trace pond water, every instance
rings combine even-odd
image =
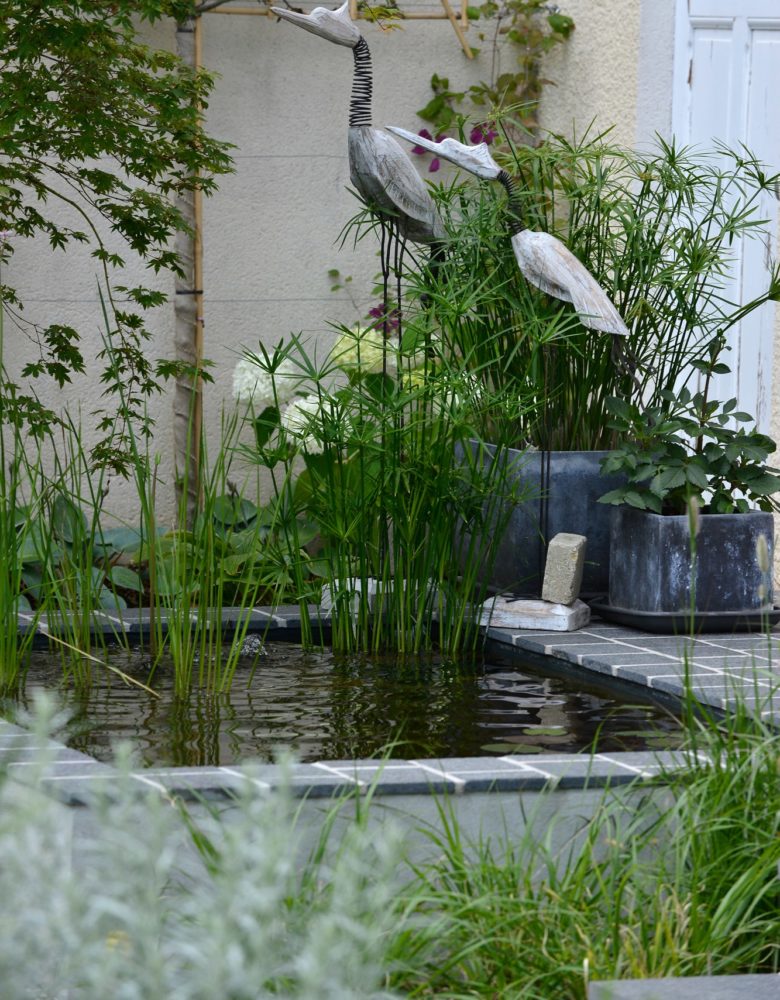
[[[91,687],[77,691],[63,684],[60,660],[38,654],[32,662],[18,703],[6,704],[5,714],[12,716],[19,701],[26,706],[35,687],[57,688],[73,718],[60,740],[101,760],[111,761],[113,742],[122,739],[132,741],[144,766],[225,765],[248,759],[272,760],[276,747],[292,748],[300,761],[372,757],[394,742],[393,756],[405,758],[578,752],[595,747],[603,753],[680,745],[679,723],[666,712],[651,705],[627,705],[585,686],[538,675],[533,669],[494,668],[480,661],[456,665],[443,659],[405,660],[336,655],[329,651],[305,651],[285,643],[268,643],[253,672],[251,660],[239,667],[230,694],[215,695],[196,690],[188,700],[173,697],[171,672],[163,660],[152,679],[159,699],[95,667]],[[148,670],[141,655],[125,654],[111,658],[117,667],[146,682]]]

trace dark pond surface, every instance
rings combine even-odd
[[[626,704],[563,680],[543,677],[529,669],[494,669],[480,662],[456,665],[439,659],[413,662],[303,651],[296,646],[269,643],[250,680],[251,661],[239,667],[230,694],[215,695],[196,690],[186,701],[173,697],[171,673],[162,662],[152,679],[159,699],[135,687],[128,687],[111,674],[94,667],[92,687],[78,692],[62,684],[60,661],[38,655],[30,667],[20,702],[26,704],[34,687],[57,688],[73,716],[68,731],[57,735],[71,746],[108,762],[116,740],[131,740],[145,766],[225,765],[252,758],[270,761],[278,747],[292,748],[302,761],[373,757],[395,741],[395,757],[475,756],[551,752],[568,754],[594,747],[603,752],[660,748],[679,745],[679,724],[665,712],[652,706]],[[112,657],[111,663],[144,681],[148,678],[141,657],[126,654]],[[13,715],[14,706],[6,704],[6,714]]]

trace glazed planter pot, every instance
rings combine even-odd
[[[539,597],[541,590],[548,541],[558,532],[569,532],[587,536],[586,562],[582,585],[582,595],[586,597],[606,593],[608,586],[611,507],[597,502],[599,497],[626,482],[623,475],[602,476],[599,462],[610,452],[604,451],[532,451],[508,450],[505,460],[517,469],[514,474],[525,489],[529,498],[514,511],[504,533],[489,583],[492,587],[524,596]]]
[[[671,615],[760,613],[772,609],[773,514],[758,511],[742,514],[700,514],[694,556],[688,516],[663,516],[626,506],[612,507],[609,573],[609,604],[612,608]],[[761,535],[765,539],[769,570],[761,570],[757,549]]]

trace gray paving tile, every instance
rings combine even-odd
[[[43,778],[40,783],[40,787],[45,791],[66,804],[74,806],[92,806],[103,800],[114,797],[117,792],[117,773],[111,773],[109,768],[109,773],[102,772],[84,775],[50,775]],[[139,796],[143,793],[139,784]]]
[[[115,771],[110,767],[87,757],[86,760],[53,762],[41,767],[34,761],[21,761],[8,764],[7,768],[9,775],[22,780],[30,780],[39,777],[74,777],[89,778],[95,775],[115,775]]]
[[[588,988],[588,1000],[703,1000],[744,1000],[748,997],[752,1000],[778,1000],[780,996],[780,976],[771,974],[750,974],[746,975],[693,977],[680,978],[674,977],[654,979],[592,982]]]
[[[458,775],[453,775],[454,781],[445,776],[443,771],[438,773],[433,769],[425,768],[417,764],[408,764],[378,768],[374,766],[369,767],[343,768],[344,774],[360,782],[362,790],[382,795],[393,794],[423,794],[431,792],[457,792],[463,783]]]
[[[656,669],[660,672],[667,673],[674,668],[674,662],[667,659],[652,658],[646,653],[627,654],[623,653],[614,654],[598,654],[594,656],[584,656],[579,659],[582,666],[595,672],[614,676],[618,676],[622,668],[628,668],[634,665],[641,669],[645,667],[649,670]]]
[[[246,786],[247,782],[245,776],[226,773],[220,769],[203,767],[204,768],[156,769],[144,770],[144,776],[161,785],[170,794],[185,800],[193,800],[235,798]]]
[[[93,758],[58,744],[33,744],[25,746],[20,744],[0,748],[0,765],[5,766],[10,766],[14,764],[43,764],[44,759],[48,764],[52,763],[65,764],[69,763],[78,764],[93,763]]]
[[[531,769],[525,767],[523,760],[489,757],[477,757],[473,758],[449,758],[435,763],[442,771],[456,780],[458,784],[457,792],[506,791],[540,789],[548,783],[548,778]],[[425,761],[430,764],[435,762]]]
[[[298,764],[291,768],[280,768],[270,764],[245,764],[222,769],[224,773],[235,775],[267,789],[277,787],[283,784],[288,787],[294,796],[328,797],[358,790],[360,786],[357,780],[325,771],[310,764]]]
[[[584,655],[583,663],[598,662],[611,665],[615,664],[654,663],[668,667],[674,660],[664,655],[656,654],[652,651],[627,648],[617,648],[613,647],[607,651]]]
[[[614,676],[624,680],[655,687],[656,678],[676,679],[680,688],[683,687],[679,680],[684,676],[683,665],[668,662],[661,664],[652,663],[646,664],[639,664],[617,665],[614,669]],[[705,676],[717,676],[709,672],[701,671]]]
[[[581,645],[579,646],[572,645],[560,646],[551,645],[544,648],[544,652],[548,655],[552,655],[576,664],[582,664],[586,657],[595,662],[599,661],[601,655],[608,655],[615,650],[614,646]]]
[[[533,762],[523,762],[527,767],[548,776],[550,783],[561,789],[592,787],[600,787],[613,784],[625,784],[639,780],[641,776],[633,769],[617,765],[613,762],[595,757],[574,754],[565,759],[551,759],[534,758]]]
[[[634,769],[640,773],[654,774],[664,770],[675,770],[688,767],[688,761],[684,754],[678,751],[660,751],[640,751],[598,754],[599,759],[606,761],[611,761],[627,769]]]

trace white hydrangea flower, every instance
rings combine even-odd
[[[292,401],[281,415],[281,425],[288,434],[297,439],[301,448],[310,454],[318,454],[323,452],[323,434],[321,404],[320,398],[312,395],[306,395]]]
[[[290,361],[282,361],[273,374],[268,371],[249,356],[243,356],[236,365],[233,374],[233,396],[237,401],[252,404],[257,411],[277,404],[282,405],[294,396],[300,381],[300,374]]]
[[[357,369],[363,372],[379,372],[383,370],[393,370],[396,366],[396,352],[393,344],[385,339],[379,330],[374,327],[365,327],[356,326],[351,330],[343,332],[337,341],[331,353],[331,359],[344,371]]]

